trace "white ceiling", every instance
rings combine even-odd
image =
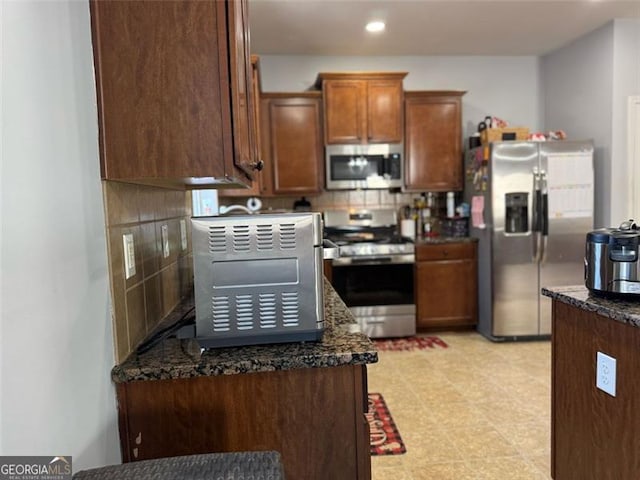
[[[307,55],[542,55],[558,48],[616,18],[640,18],[640,1],[580,0],[547,1],[541,0],[412,0],[249,0],[249,10],[252,53],[262,54]],[[373,35],[364,31],[365,22],[382,18],[388,25],[385,33]]]

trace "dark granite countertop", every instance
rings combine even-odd
[[[438,237],[431,237],[417,240],[415,244],[418,248],[421,245],[439,244],[456,243],[469,243],[478,242],[477,238],[469,237],[450,237],[440,236]]]
[[[132,353],[125,361],[112,369],[112,380],[116,383],[144,380],[153,380],[248,373],[316,367],[328,367],[374,363],[378,361],[377,351],[369,338],[360,331],[352,315],[328,281],[324,281],[325,309],[325,328],[323,339],[318,342],[301,342],[212,349],[202,351],[195,339],[166,339],[143,354]],[[192,297],[177,307],[172,314],[177,319],[194,306]]]
[[[541,293],[546,296],[564,303],[574,306],[583,310],[593,312],[620,322],[629,324],[633,326],[640,327],[640,301],[627,300],[612,298],[601,297],[593,294],[584,286],[565,286],[563,287],[550,287],[542,288]]]

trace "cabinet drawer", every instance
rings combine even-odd
[[[420,245],[416,245],[416,261],[427,261],[440,260],[457,259],[474,258],[475,256],[477,244],[468,242],[451,243]]]

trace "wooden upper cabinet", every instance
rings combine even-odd
[[[261,151],[260,132],[260,100],[261,90],[260,67],[259,56],[255,55],[251,55],[252,88],[253,94],[253,110],[251,113],[251,124],[255,133],[255,137],[253,157],[264,164]],[[265,179],[262,171],[255,171],[252,176],[253,178],[249,188],[231,188],[233,189],[224,188],[219,190],[219,197],[244,197],[266,195]]]
[[[264,176],[271,181],[271,193],[276,194],[293,194],[320,193],[323,182],[323,158],[321,96],[318,91],[308,93],[266,93],[262,95],[261,106],[261,126],[262,148],[265,164]]]
[[[409,92],[405,93],[405,184],[407,190],[428,191],[459,191],[463,189],[462,124],[462,106],[461,97],[466,92],[439,92],[435,91]]]
[[[247,3],[243,0],[185,2],[171,0],[156,2],[134,0],[124,1],[91,0],[90,4],[99,119],[101,174],[104,179],[170,185],[228,183],[247,184],[255,162],[255,133],[249,120],[254,103],[249,58]]]
[[[390,80],[370,80],[367,85],[367,105],[368,111],[367,120],[367,141],[373,143],[398,143],[402,142],[403,136],[403,110],[402,106],[403,90],[402,81]]]
[[[251,175],[253,170],[252,165],[256,160],[256,147],[254,114],[255,110],[252,83],[252,70],[250,59],[248,29],[247,2],[246,1],[234,1],[228,3],[229,52],[230,60],[231,96],[233,123],[234,163],[247,174]]]
[[[320,73],[315,85],[322,88],[324,100],[325,126],[325,144],[333,144],[400,143],[403,139],[403,92],[402,81],[407,72],[391,73],[382,72],[378,73]]]
[[[339,144],[362,143],[362,139],[366,137],[366,120],[367,94],[366,82],[355,80],[334,80],[325,82],[324,88],[325,108],[325,131],[327,144],[335,143]]]

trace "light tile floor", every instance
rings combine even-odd
[[[447,480],[451,479],[534,480],[550,479],[550,341],[494,343],[474,332],[436,334],[450,346],[446,349],[440,348],[407,352],[379,352],[379,362],[368,366],[369,391],[383,394],[408,451],[402,455],[372,457],[372,480]]]

